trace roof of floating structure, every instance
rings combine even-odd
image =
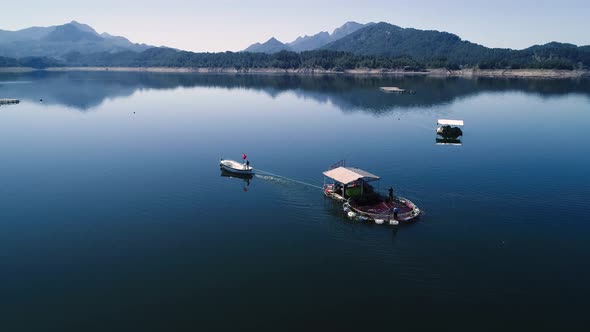
[[[440,125],[449,125],[458,126],[462,126],[464,125],[464,121],[462,120],[455,120],[443,119],[439,119],[437,123]]]
[[[379,180],[380,177],[365,171],[358,168],[348,167],[339,167],[322,173],[325,174],[324,175],[336,181],[344,184],[348,184],[358,180],[362,179],[366,181],[372,181]]]

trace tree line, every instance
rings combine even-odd
[[[444,68],[455,70],[467,67],[471,68],[476,67],[483,69],[519,69],[523,68],[562,69],[590,68],[590,48],[542,47],[534,48],[518,51],[506,51],[490,53],[474,64],[464,63],[443,57],[424,57],[420,60],[405,55],[397,56],[362,55],[348,52],[325,50],[306,51],[300,53],[285,51],[272,54],[243,52],[197,53],[166,48],[152,48],[142,52],[129,51],[114,53],[105,52],[86,54],[76,52],[70,53],[59,59],[44,57],[30,57],[17,59],[0,57],[0,67],[25,67],[40,68],[67,66],[134,67],[178,67],[201,68],[226,68],[245,69],[268,68],[295,69],[318,68],[337,71],[362,68],[377,69],[400,69],[408,71],[421,71],[427,68]]]

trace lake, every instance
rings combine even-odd
[[[587,201],[590,194],[590,81],[476,79],[419,77],[281,76],[90,72],[0,74],[0,98],[19,98],[21,104],[0,106],[0,263],[0,325],[5,331],[172,330],[301,330],[442,329],[563,330],[587,327],[590,290],[590,208]],[[379,175],[381,190],[393,185],[396,193],[412,200],[425,212],[416,222],[395,227],[347,220],[340,205],[322,196],[323,171],[343,158],[346,163]],[[240,159],[245,152],[255,168],[278,176],[259,173],[250,182],[220,175],[219,158]],[[436,145],[436,121],[440,118],[465,120],[461,146]],[[417,91],[414,96],[380,93],[379,86],[397,86]]]

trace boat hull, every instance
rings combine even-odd
[[[222,177],[236,178],[240,179],[249,180],[253,178],[254,174],[252,173],[239,173],[227,171],[225,168],[221,167],[220,168]]]
[[[344,203],[343,207],[345,212],[352,212],[354,218],[362,218],[371,220],[378,224],[397,224],[397,221],[410,222],[418,218],[422,212],[414,203],[407,199],[402,197],[396,197],[392,202],[384,198],[379,202],[368,205],[362,205],[343,197],[335,191],[333,185],[326,185],[323,187],[324,195],[333,199]],[[397,219],[393,212],[394,207],[398,209]]]
[[[373,220],[382,220],[389,221],[393,220],[406,222],[410,222],[418,218],[422,211],[412,202],[405,198],[397,197],[392,201],[384,201],[377,204],[365,205],[360,205],[353,202],[347,203],[351,211],[353,211],[361,216],[365,216]],[[397,216],[394,215],[393,208],[397,208],[399,212],[398,212]]]

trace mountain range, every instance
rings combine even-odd
[[[335,30],[331,35],[324,32],[311,36],[300,37],[291,43],[283,44],[274,38],[263,44],[254,44],[244,51],[251,52],[275,53],[282,51],[291,51],[298,52],[312,50],[323,50],[336,51],[366,56],[401,57],[407,57],[433,67],[459,66],[502,67],[522,68],[530,67],[531,63],[543,61],[543,66],[554,68],[564,68],[590,66],[590,46],[579,46],[563,43],[553,42],[542,45],[537,45],[521,50],[517,50],[498,48],[489,48],[478,44],[463,40],[455,34],[433,30],[421,30],[410,28],[404,28],[384,22],[363,24],[349,22],[340,28]]]
[[[360,29],[375,24],[371,23],[363,24],[351,21],[350,21],[336,29],[331,33],[324,31],[318,33],[311,36],[306,35],[298,37],[293,41],[289,43],[282,43],[274,37],[263,43],[255,43],[244,50],[244,52],[269,53],[270,54],[282,51],[288,51],[299,52],[319,49],[330,43],[338,40]]]
[[[85,54],[100,52],[107,52],[114,53],[124,51],[129,51],[140,52],[152,47],[151,45],[133,43],[123,37],[111,35],[107,33],[100,34],[88,25],[73,21],[66,24],[47,27],[33,27],[15,31],[0,30],[0,56],[16,58],[29,57],[44,57],[61,58],[66,54],[72,52],[77,52]]]
[[[464,40],[452,33],[399,27],[385,22],[363,24],[351,21],[329,33],[324,31],[310,36],[303,36],[285,44],[273,38],[262,44],[257,43],[240,52],[197,53],[133,43],[125,38],[104,33],[100,34],[88,25],[73,21],[63,25],[47,27],[34,27],[16,31],[0,30],[0,67],[25,67],[42,68],[58,66],[99,66],[232,68],[240,70],[254,68],[302,69],[319,68],[336,71],[358,68],[420,70],[427,68],[445,68],[453,70],[468,67],[507,69],[529,68],[550,69],[590,69],[590,47],[554,42],[534,46],[521,50],[490,48]]]

